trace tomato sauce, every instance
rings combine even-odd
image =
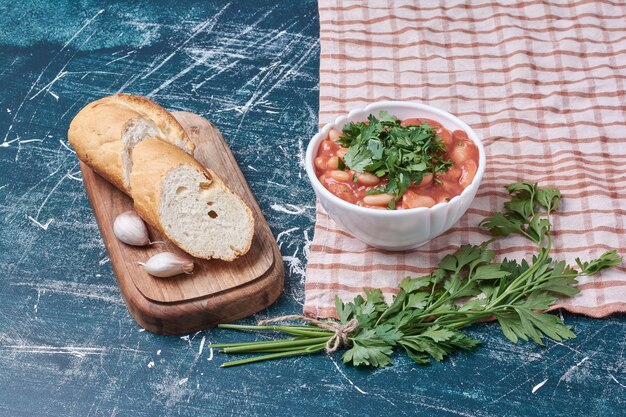
[[[412,184],[402,197],[396,204],[396,209],[405,209],[421,207],[431,207],[438,203],[445,202],[458,195],[472,182],[478,169],[479,153],[477,148],[464,131],[460,130],[450,131],[434,120],[412,118],[401,121],[402,126],[418,125],[425,122],[432,126],[444,144],[446,152],[444,157],[453,161],[447,172],[424,176],[420,184]],[[325,188],[338,197],[348,202],[361,206],[376,209],[386,209],[389,202],[395,196],[386,194],[378,194],[368,195],[369,191],[387,183],[387,177],[379,178],[369,173],[357,173],[346,167],[342,170],[339,169],[340,161],[348,150],[337,142],[341,134],[335,130],[331,130],[328,136],[320,144],[317,155],[314,161],[316,175]]]

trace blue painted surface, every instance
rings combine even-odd
[[[626,416],[626,325],[623,315],[600,321],[566,314],[579,338],[562,344],[549,343],[545,349],[529,344],[516,346],[506,341],[494,324],[476,325],[470,333],[484,341],[483,348],[428,367],[417,367],[398,354],[393,367],[373,371],[343,367],[338,355],[309,357],[225,370],[218,367],[227,358],[211,351],[210,343],[255,337],[212,329],[183,337],[164,337],[145,332],[130,318],[121,298],[81,182],[76,158],[67,146],[66,132],[70,119],[86,102],[119,91],[147,95],[171,109],[194,111],[212,120],[223,132],[243,170],[280,245],[287,271],[285,292],[276,304],[253,319],[300,311],[303,300],[303,271],[305,247],[312,237],[314,217],[314,195],[307,183],[301,162],[304,146],[317,129],[319,32],[316,2],[184,2],[184,6],[165,1],[127,4],[86,0],[81,2],[4,1],[0,7],[0,415],[13,416],[296,415],[457,415],[468,416],[567,415]]]

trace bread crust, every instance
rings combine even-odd
[[[153,227],[163,233],[178,246],[193,256],[205,259],[216,258],[231,261],[244,254],[250,249],[254,232],[254,218],[250,209],[241,198],[230,190],[212,171],[207,169],[191,156],[178,148],[158,138],[143,139],[133,150],[133,168],[130,178],[134,208],[141,217]],[[221,191],[232,194],[243,206],[247,215],[247,221],[251,224],[249,236],[246,237],[246,245],[238,251],[231,257],[208,256],[204,254],[195,252],[186,247],[173,236],[168,234],[161,222],[159,212],[161,197],[163,193],[161,179],[165,177],[167,173],[182,165],[192,167],[204,175],[209,187],[219,187]]]
[[[124,152],[122,137],[130,122],[137,119],[149,119],[162,131],[164,140],[182,148],[187,152],[193,154],[195,146],[182,127],[170,113],[159,105],[144,97],[125,94],[118,94],[97,100],[86,105],[74,118],[70,124],[68,132],[69,141],[76,151],[78,157],[98,173],[125,193],[130,195],[130,191],[125,184],[122,156]]]
[[[184,129],[171,113],[161,106],[145,97],[126,94],[117,94],[110,97],[113,102],[125,105],[138,112],[148,116],[159,128],[165,135],[162,139],[175,145],[192,155],[195,149],[195,145],[190,139]]]

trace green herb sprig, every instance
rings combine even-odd
[[[446,172],[453,162],[445,158],[445,147],[436,134],[435,129],[427,123],[414,126],[401,126],[400,119],[382,110],[377,118],[371,113],[368,117],[368,122],[352,122],[344,126],[342,136],[339,140],[340,144],[348,149],[344,159],[346,166],[359,173],[368,172],[380,177],[387,176],[389,182],[384,185],[371,190],[370,194],[387,193],[395,196],[388,207],[394,209],[397,202],[407,190],[412,183],[419,184],[424,175]]]
[[[497,263],[495,252],[487,248],[491,240],[478,245],[463,245],[455,253],[445,256],[431,274],[415,278],[408,277],[401,282],[398,293],[388,305],[380,290],[366,291],[364,297],[358,296],[348,304],[336,298],[336,309],[341,325],[358,320],[358,327],[347,336],[348,342],[342,360],[348,365],[382,367],[391,364],[391,355],[394,349],[403,349],[412,360],[420,364],[427,364],[432,359],[440,361],[446,356],[460,349],[469,350],[479,345],[480,341],[465,334],[461,329],[486,319],[496,319],[505,337],[515,343],[521,340],[531,340],[543,346],[545,338],[558,341],[576,337],[570,328],[557,315],[544,313],[561,297],[571,297],[578,294],[577,277],[591,275],[621,263],[622,257],[612,250],[591,261],[576,260],[578,270],[562,261],[554,261],[549,255],[552,244],[550,215],[559,207],[561,196],[556,188],[539,188],[536,183],[517,182],[506,187],[512,198],[504,206],[504,212],[496,212],[482,221],[481,225],[497,236],[520,235],[537,244],[538,252],[530,261],[503,260]],[[259,356],[223,363],[223,367],[233,366],[283,357],[316,353],[324,350],[330,338],[336,337],[335,333],[310,324],[256,326],[220,325],[221,328],[255,331],[277,331],[294,337],[270,341],[212,345],[221,348],[223,353],[257,353]]]

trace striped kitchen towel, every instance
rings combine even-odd
[[[402,277],[428,273],[444,255],[467,243],[480,243],[489,236],[477,226],[480,220],[507,201],[506,184],[520,180],[538,182],[543,186],[558,186],[563,196],[561,212],[553,218],[556,237],[554,255],[572,263],[576,257],[587,259],[613,248],[626,255],[626,6],[618,1],[565,0],[544,2],[499,0],[475,1],[470,5],[463,1],[424,2],[401,0],[354,1],[348,0],[319,0],[321,49],[320,70],[320,126],[351,110],[381,100],[406,100],[426,103],[451,112],[471,125],[486,145],[487,167],[481,188],[471,208],[451,230],[415,251],[404,253],[387,252],[368,247],[344,231],[318,205],[314,239],[311,244],[306,276],[304,312],[310,316],[333,317],[335,294],[348,301],[365,289],[380,288],[390,298]],[[558,307],[595,317],[626,311],[626,268],[622,265],[598,276],[580,279],[581,295],[562,301]],[[533,253],[533,247],[521,238],[498,239],[493,245],[499,254],[519,259]]]

